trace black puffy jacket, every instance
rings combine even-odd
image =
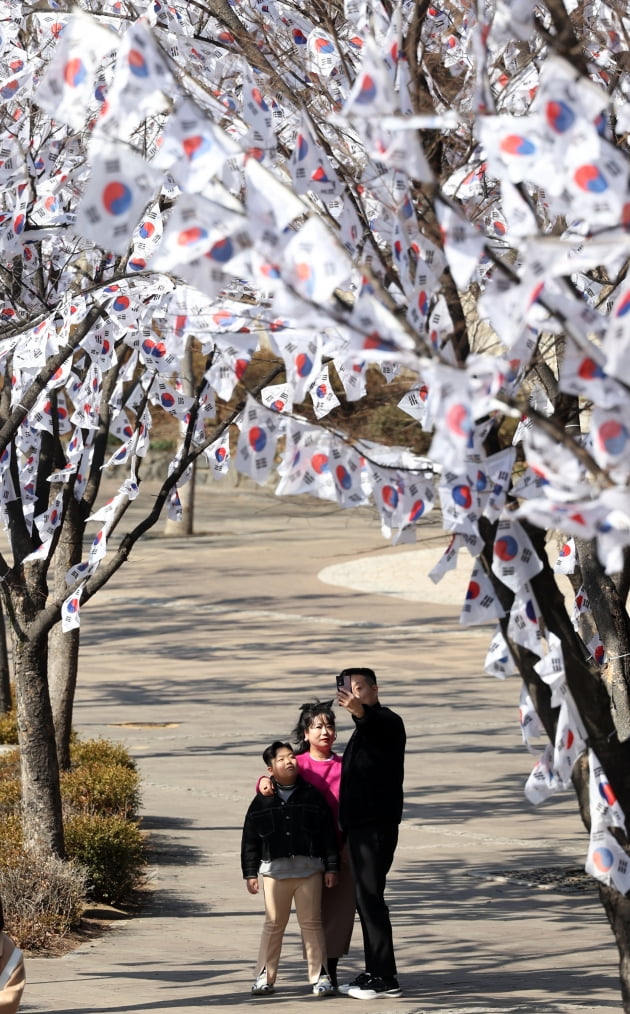
[[[296,787],[286,802],[277,795],[269,796],[256,795],[249,807],[245,818],[242,836],[241,855],[242,872],[245,879],[257,877],[260,862],[284,857],[303,856],[321,858],[326,872],[337,872],[339,868],[337,836],[330,808],[319,791],[298,776]]]

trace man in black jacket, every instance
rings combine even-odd
[[[293,900],[301,930],[313,994],[321,997],[333,994],[334,988],[327,973],[325,944],[321,916],[322,884],[331,889],[336,885],[339,866],[337,835],[329,805],[320,793],[298,775],[297,763],[290,743],[275,741],[262,754],[272,779],[274,795],[257,794],[248,808],[242,833],[241,864],[248,891],[256,895],[259,890],[259,873],[264,878],[265,918],[259,951],[256,978],[251,990],[253,995],[267,995],[274,991],[283,937]]]
[[[370,668],[354,667],[343,671],[342,676],[350,680],[350,690],[338,689],[338,703],[352,715],[355,728],[343,755],[339,819],[342,830],[346,834],[356,887],[357,904],[363,935],[366,970],[347,986],[341,986],[339,990],[354,998],[371,999],[381,996],[402,996],[397,977],[389,911],[384,897],[387,873],[391,867],[397,843],[403,805],[404,756],[406,737],[403,721],[397,714],[380,704],[375,673]]]

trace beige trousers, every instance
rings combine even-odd
[[[257,975],[266,967],[268,983],[273,984],[276,978],[284,933],[290,914],[292,902],[294,902],[296,914],[302,935],[307,963],[309,983],[317,983],[322,968],[326,968],[326,955],[321,916],[323,874],[317,873],[309,877],[278,879],[266,876],[262,878],[265,902],[265,916],[257,963]]]

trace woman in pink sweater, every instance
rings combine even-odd
[[[348,952],[354,923],[356,901],[354,884],[348,855],[339,829],[338,816],[342,758],[332,750],[336,735],[335,717],[331,702],[314,701],[302,706],[297,724],[293,732],[299,771],[303,778],[320,791],[330,806],[339,835],[339,844],[341,861],[337,887],[323,893],[322,918],[327,948],[328,970],[333,985],[337,986],[336,968],[340,957]]]

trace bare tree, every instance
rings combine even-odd
[[[623,1009],[630,1012],[628,850],[624,814],[630,812],[630,630],[627,609],[630,532],[629,286],[628,279],[627,23],[614,3],[516,5],[337,0],[300,5],[282,0],[163,4],[141,13],[122,0],[75,11],[30,9],[6,24],[0,176],[3,180],[1,346],[5,366],[0,425],[1,501],[10,550],[0,560],[3,601],[12,638],[23,771],[26,845],[63,853],[57,764],[66,765],[81,609],[128,558],[135,543],[165,513],[175,520],[183,514],[179,490],[204,463],[220,478],[231,466],[263,483],[278,470],[278,495],[307,491],[349,507],[373,499],[385,531],[407,541],[432,507],[453,540],[437,575],[460,553],[471,553],[471,581],[462,622],[498,621],[486,666],[494,674],[512,668],[523,676],[523,711],[548,739],[525,790],[536,802],[573,783],[589,841],[587,867],[594,875],[619,948]],[[351,438],[344,424],[368,392],[368,367],[408,385],[399,406],[425,434],[424,452]],[[106,543],[137,496],[154,418],[170,413],[182,435],[157,500],[113,548]],[[112,502],[97,505],[102,471],[122,477]],[[200,380],[187,390],[184,365],[193,347],[204,365]],[[569,574],[575,601],[565,602],[558,574]],[[92,542],[84,536],[92,520],[101,526]],[[550,554],[559,535],[564,546],[557,561]]]

